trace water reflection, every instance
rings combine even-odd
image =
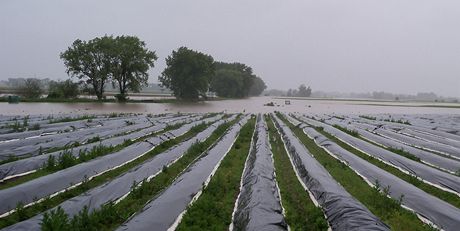
[[[289,112],[318,113],[343,113],[360,114],[383,113],[418,114],[460,114],[460,108],[413,107],[424,104],[418,103],[404,103],[408,106],[396,106],[393,102],[384,103],[378,102],[387,106],[367,105],[371,102],[343,101],[321,100],[290,100],[290,105],[285,105],[285,99],[278,99],[270,97],[254,97],[248,99],[232,100],[212,101],[192,103],[165,103],[161,104],[153,103],[126,103],[122,104],[116,103],[22,103],[16,104],[0,103],[0,114],[47,114],[74,113],[78,114],[87,113],[133,112],[134,113],[151,113],[155,114],[169,112],[252,112],[250,113],[281,111]],[[275,106],[263,106],[270,102],[274,102]]]

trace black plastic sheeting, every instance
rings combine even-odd
[[[427,128],[433,130],[444,132],[457,135],[458,138],[460,138],[460,117],[457,115],[440,114],[434,115],[435,114],[415,115],[408,115],[390,114],[386,115],[376,115],[376,117],[380,119],[388,119],[408,121],[413,125],[422,127]]]
[[[373,214],[363,205],[349,194],[342,186],[337,183],[323,166],[316,161],[316,160],[285,124],[279,119],[275,117],[275,123],[280,133],[298,174],[308,189],[322,208],[326,215],[327,220],[332,230],[389,230],[389,227]]]
[[[324,121],[329,124],[338,125],[345,128],[358,132],[362,137],[366,139],[386,147],[391,147],[397,149],[401,149],[410,153],[420,158],[420,160],[430,165],[434,165],[435,166],[454,173],[460,169],[460,161],[450,159],[410,146],[400,142],[395,141],[379,135],[372,133],[357,126],[354,122],[344,123],[336,119],[332,119]]]
[[[393,198],[397,200],[403,195],[402,205],[406,206],[437,226],[445,230],[457,230],[460,225],[460,210],[457,208],[427,193],[366,161],[349,152],[319,133],[314,129],[310,127],[304,127],[304,132],[320,146],[349,166],[361,176],[365,178],[369,183],[375,186],[375,182],[379,182],[381,188],[390,187],[390,191],[389,195]]]
[[[31,130],[20,132],[15,132],[3,134],[0,135],[0,142],[18,139],[23,139],[31,137],[38,136],[54,134],[67,131],[75,130],[92,127],[99,126],[101,122],[107,119],[92,119],[92,122],[88,122],[87,120],[76,121],[50,124],[44,124],[28,122],[34,124],[40,124],[40,130]],[[18,122],[23,123],[20,119]]]
[[[151,230],[153,229],[157,231],[166,230],[172,226],[175,221],[191,202],[195,195],[201,191],[208,178],[211,176],[215,168],[217,168],[221,161],[226,155],[237,137],[242,126],[248,121],[247,115],[238,123],[231,127],[231,128],[218,143],[214,146],[203,156],[186,169],[183,174],[176,179],[173,184],[166,189],[162,194],[146,205],[142,211],[123,224],[118,230]]]
[[[224,120],[219,120],[194,137],[183,142],[154,157],[148,161],[134,168],[128,172],[113,180],[102,185],[92,189],[85,193],[66,201],[59,205],[70,217],[74,216],[86,206],[90,212],[91,211],[99,209],[101,205],[108,203],[110,201],[115,201],[121,198],[125,195],[129,193],[134,182],[138,183],[162,171],[163,166],[167,166],[183,156],[182,155],[195,143],[203,141],[208,138],[217,127],[227,121],[234,119],[237,116],[232,116],[231,118]],[[43,213],[26,220],[15,224],[2,230],[13,230],[17,231],[22,230],[40,230],[40,223],[43,217]],[[208,121],[218,119],[214,117],[213,119],[205,120]],[[48,212],[56,209],[57,207],[48,211]]]
[[[160,131],[168,125],[172,125],[185,122],[188,123],[198,119],[195,117],[182,116],[175,118],[158,118],[152,121],[157,125],[148,127],[144,129],[121,136],[118,136],[103,140],[99,142],[83,145],[73,148],[69,150],[73,156],[77,157],[81,151],[90,150],[94,147],[99,145],[108,146],[114,146],[122,143],[126,140],[135,140],[139,138],[150,134],[156,132]],[[50,156],[58,157],[64,151],[59,151],[51,153],[36,156],[0,165],[0,181],[6,177],[10,178],[19,175],[41,168],[46,162]],[[149,125],[146,124],[142,126]]]
[[[453,156],[460,159],[460,149],[447,145],[439,143],[436,143],[418,139],[394,132],[395,131],[388,130],[383,127],[373,127],[372,132],[380,135],[400,142],[406,144],[411,145],[415,147],[426,149],[442,153],[448,155]]]
[[[446,136],[441,136],[444,135],[452,136],[456,137],[456,135],[451,134],[444,132],[434,131],[439,134],[434,134],[433,132],[429,132],[417,130],[417,125],[411,124],[413,125],[407,125],[405,124],[402,126],[397,123],[378,124],[378,122],[374,121],[370,123],[372,125],[367,124],[369,120],[367,119],[352,115],[345,117],[345,122],[354,122],[370,129],[370,126],[383,126],[386,128],[390,129],[395,132],[408,136],[422,140],[451,146],[456,148],[460,148],[460,141],[454,139],[450,139],[450,138]]]
[[[118,119],[105,122],[104,125],[79,130],[46,136],[39,136],[26,139],[23,139],[0,143],[0,160],[6,159],[12,156],[18,157],[38,155],[51,148],[67,146],[76,142],[83,143],[89,139],[98,136],[102,138],[116,134],[118,130],[128,126],[124,119]],[[137,120],[133,120],[135,123]]]
[[[426,133],[435,135],[439,137],[443,137],[449,139],[459,142],[460,142],[460,135],[451,134],[451,133],[445,131],[439,130],[437,130],[433,128],[428,128],[419,124],[414,125],[410,125],[398,123],[394,123],[385,121],[377,121],[360,118],[358,122],[362,122],[376,126],[382,126],[382,125],[390,127],[394,129],[398,129],[405,128],[412,129],[412,130]]]
[[[185,125],[179,128],[148,139],[142,142],[135,143],[118,152],[103,156],[90,161],[82,163],[46,176],[41,177],[10,188],[5,189],[0,191],[0,214],[5,213],[15,208],[19,201],[26,205],[33,202],[37,199],[43,198],[66,189],[74,184],[82,182],[87,179],[123,165],[143,155],[165,141],[181,135],[185,133],[194,126],[203,122],[201,120]]]
[[[267,126],[262,116],[259,115],[256,127],[256,131],[246,165],[242,180],[242,185],[240,194],[238,198],[237,207],[234,215],[233,224],[234,230],[287,230],[287,225],[284,219],[276,182],[271,150],[270,149],[267,131]]]
[[[323,127],[325,131],[341,140],[342,141],[359,150],[384,162],[394,166],[419,178],[434,185],[436,185],[443,189],[456,193],[460,193],[460,177],[450,174],[415,161],[406,158],[374,145],[345,133],[329,125],[304,117],[303,120],[312,125],[315,126]]]

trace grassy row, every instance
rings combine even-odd
[[[71,150],[65,150],[57,157],[50,155],[47,161],[43,167],[32,173],[19,177],[14,178],[0,183],[0,190],[12,187],[56,172],[73,166],[79,164],[89,161],[98,157],[102,156],[119,151],[130,145],[135,142],[126,139],[123,143],[115,146],[109,146],[99,145],[95,146],[89,150],[81,150],[77,157],[72,154]]]
[[[321,128],[316,128],[316,130],[325,136],[329,139],[348,151],[356,155],[374,165],[390,173],[407,182],[428,193],[445,201],[458,208],[460,208],[460,197],[454,194],[440,189],[436,187],[429,184],[425,183],[414,176],[405,173],[394,167],[387,164],[354,148],[338,139],[332,135],[326,132]]]
[[[119,226],[134,214],[139,211],[154,197],[163,190],[173,183],[176,178],[192,163],[201,156],[203,152],[213,145],[221,137],[222,137],[229,127],[236,123],[237,119],[230,122],[224,123],[217,128],[205,141],[193,144],[179,160],[167,168],[165,166],[162,172],[149,181],[144,181],[137,188],[135,183],[134,183],[130,194],[117,204],[109,203],[102,206],[99,210],[89,213],[87,209],[83,209],[80,213],[71,219],[60,209],[54,212],[46,214],[42,222],[42,230],[112,230]]]
[[[244,164],[250,149],[251,139],[255,125],[255,118],[251,118],[242,128],[238,137],[212,178],[208,185],[204,188],[202,193],[198,200],[193,203],[188,209],[176,230],[227,230],[232,220],[232,214],[235,202],[239,193],[240,181],[244,168]]]
[[[271,149],[273,155],[277,181],[280,191],[282,204],[285,210],[285,218],[291,230],[327,230],[328,226],[321,209],[315,206],[313,202],[310,200],[309,195],[298,180],[284,146],[283,142],[274,125],[272,120],[267,115],[266,120],[267,120]]]
[[[49,121],[49,124],[61,123],[68,122],[78,121],[83,120],[87,120],[87,122],[92,122],[92,118],[93,119],[97,117],[93,115],[81,115],[83,116],[73,117],[69,117],[71,116],[54,119],[50,119]]]
[[[382,145],[375,142],[372,142],[362,137],[358,132],[354,130],[350,130],[339,125],[333,125],[333,127],[338,129],[346,133],[355,137],[363,140],[371,144],[376,145],[389,151],[407,158],[418,162],[422,163],[420,158],[408,152],[401,148],[401,149],[390,147],[386,147]]]
[[[73,156],[68,147],[53,148],[52,152],[63,150],[58,157],[50,156],[43,167],[32,173],[5,181],[0,183],[0,190],[12,187],[38,178],[78,164],[86,162],[101,156],[120,151],[135,142],[134,140],[125,140],[123,143],[113,146],[98,145],[89,150],[80,151],[77,157]],[[177,129],[186,124],[185,121],[184,123],[168,124],[165,128],[161,130],[136,139],[136,141],[141,141],[168,131]],[[194,127],[191,129],[203,129],[204,124]],[[28,156],[23,158],[18,158],[10,159],[10,162],[22,159],[29,158]],[[97,136],[97,140],[101,139]]]
[[[388,188],[384,189],[382,194],[380,187],[371,187],[358,175],[350,168],[346,165],[328,154],[325,150],[320,147],[304,133],[302,129],[293,125],[280,114],[278,114],[281,118],[289,127],[315,158],[331,175],[337,182],[341,185],[355,198],[359,201],[384,222],[390,226],[392,230],[406,230],[409,228],[415,230],[432,230],[432,227],[420,221],[415,214],[401,207],[400,203],[403,199],[403,195],[398,201],[388,197],[388,193],[392,189]]]
[[[202,125],[197,125],[186,133],[174,139],[169,140],[162,143],[157,146],[152,150],[144,155],[124,165],[106,172],[88,181],[85,181],[80,185],[74,188],[68,190],[52,198],[46,198],[41,202],[25,208],[23,208],[21,204],[18,204],[17,212],[15,212],[8,216],[0,218],[0,228],[8,226],[23,220],[28,219],[42,212],[55,207],[66,200],[81,194],[90,189],[101,185],[110,180],[115,178],[128,171],[134,167],[150,159],[158,154],[163,152],[173,146],[193,137],[207,127]]]

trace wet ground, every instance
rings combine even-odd
[[[282,99],[270,97],[253,97],[248,99],[211,101],[195,103],[127,103],[123,104],[117,103],[22,103],[16,104],[0,103],[0,114],[6,115],[31,114],[48,114],[71,113],[86,114],[118,112],[151,113],[155,114],[169,112],[247,112],[254,113],[279,111],[290,112],[313,113],[336,113],[359,114],[396,113],[394,114],[460,114],[460,108],[428,107],[421,107],[433,103],[414,103],[392,102],[360,101],[332,100],[302,100],[290,99],[290,105],[285,104],[286,99]],[[454,104],[450,105],[444,104],[435,104],[439,106],[455,106]],[[273,102],[275,106],[264,106],[265,104]]]

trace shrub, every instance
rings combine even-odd
[[[72,98],[77,98],[80,93],[79,87],[78,83],[75,83],[69,80],[68,80],[61,82],[51,81],[49,85],[49,92],[47,98],[63,98],[67,99]]]
[[[27,78],[19,87],[19,89],[20,95],[26,98],[40,98],[41,96],[44,92],[42,84],[40,80],[39,79],[31,78]]]
[[[60,206],[56,209],[51,211],[50,213],[46,212],[43,217],[43,219],[41,223],[41,230],[45,231],[49,231],[68,230],[72,228],[69,224],[69,220],[68,216],[65,212]]]

